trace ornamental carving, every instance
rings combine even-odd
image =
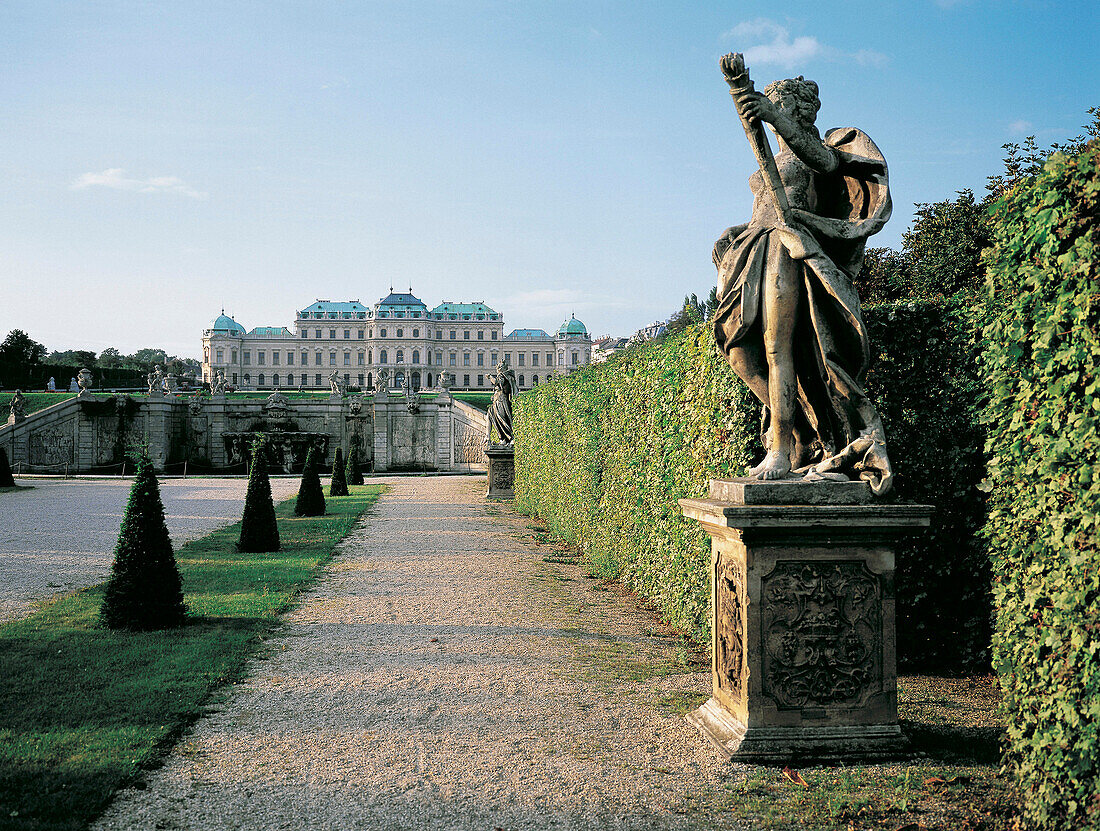
[[[743,694],[744,660],[744,574],[740,560],[723,554],[720,558],[715,576],[716,593],[715,602],[715,667],[720,688],[734,698],[740,698]]]
[[[882,588],[880,578],[869,572],[862,561],[803,562],[779,561],[773,571],[762,579],[761,592],[763,603],[761,618],[764,647],[762,666],[762,691],[783,708],[859,705],[882,686]]]

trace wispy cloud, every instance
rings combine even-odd
[[[791,36],[789,28],[769,18],[756,18],[739,24],[724,34],[725,38],[742,43],[757,43],[742,49],[747,64],[770,64],[792,69],[816,59],[824,59],[834,61],[853,61],[862,66],[881,66],[887,62],[887,56],[874,50],[863,49],[853,53],[848,53],[822,43],[814,36]]]
[[[99,172],[87,172],[76,178],[70,186],[75,190],[97,187],[104,187],[117,190],[145,193],[171,193],[183,195],[195,199],[206,199],[209,194],[194,189],[179,178],[174,176],[153,177],[142,179],[127,177],[123,168],[112,168]]]
[[[1033,126],[1031,122],[1023,119],[1011,122],[1008,127],[1009,131],[1014,134],[1023,135],[1027,133]]]

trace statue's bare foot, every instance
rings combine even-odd
[[[776,480],[786,478],[791,470],[791,464],[788,455],[780,451],[773,450],[767,453],[763,461],[749,471],[749,475],[762,480]]]

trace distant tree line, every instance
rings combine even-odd
[[[53,376],[59,389],[65,389],[81,368],[88,368],[97,379],[98,386],[139,386],[148,372],[158,365],[167,368],[167,372],[175,374],[201,373],[201,364],[193,359],[169,355],[164,349],[146,348],[127,355],[112,347],[103,350],[99,355],[89,350],[48,351],[44,345],[34,340],[23,330],[13,329],[0,344],[0,388],[44,389],[49,377]]]

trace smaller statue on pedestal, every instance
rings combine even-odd
[[[490,380],[494,390],[488,417],[489,424],[486,439],[487,445],[491,447],[511,447],[514,442],[512,399],[518,388],[515,373],[503,359],[498,365],[494,376]],[[499,438],[499,444],[492,444],[492,435],[494,427]]]
[[[333,396],[345,397],[347,389],[347,385],[335,369],[328,377],[331,390],[330,394]]]
[[[211,393],[216,396],[225,394],[227,382],[223,370],[217,370],[211,383]]]
[[[153,395],[161,395],[168,390],[167,380],[164,372],[160,365],[155,365],[153,372],[147,374],[148,394]]]

